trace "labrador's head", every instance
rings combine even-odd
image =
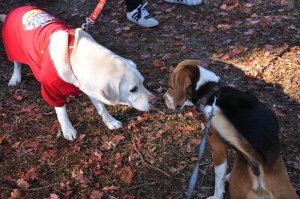
[[[113,105],[118,104],[124,104],[134,108],[141,111],[147,111],[151,109],[157,98],[149,91],[143,86],[144,79],[140,72],[137,70],[136,66],[132,61],[122,58],[121,67],[117,67],[115,72],[119,75],[113,75],[107,79],[107,83],[101,91],[102,95],[108,103]]]

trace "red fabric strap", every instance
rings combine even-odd
[[[78,80],[78,79],[73,70],[71,63],[71,54],[73,50],[75,39],[75,30],[73,29],[68,29],[68,55],[70,62],[70,67],[73,74],[77,80]]]
[[[75,30],[73,29],[69,29],[67,30],[68,34],[68,57],[70,61],[71,54],[73,50],[75,39]],[[46,49],[47,49],[50,42],[50,39],[48,39],[44,44],[42,48],[41,49],[39,56],[40,58],[40,62],[42,62]],[[73,74],[77,80],[78,80],[76,75],[75,75],[71,64],[70,63],[70,67]]]
[[[94,11],[88,19],[91,23],[95,23],[96,19],[104,6],[106,2],[106,0],[100,0],[96,7]]]
[[[73,29],[68,29],[68,52],[69,59],[70,61],[70,57],[73,50],[75,39],[75,30]]]

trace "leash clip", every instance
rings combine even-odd
[[[205,105],[201,104],[200,104],[199,108],[203,113],[204,111],[204,109]]]
[[[86,22],[82,24],[82,29],[86,30],[87,31],[90,25],[93,24],[89,19],[90,18],[86,18]]]

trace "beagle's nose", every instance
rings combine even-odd
[[[180,105],[176,105],[175,108],[176,109],[180,109],[182,107]]]
[[[158,101],[158,97],[157,97],[153,95],[150,100],[149,103],[152,105],[156,105],[154,104]]]

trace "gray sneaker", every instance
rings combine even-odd
[[[175,3],[189,5],[198,5],[202,3],[202,0],[164,0],[167,2],[171,3]]]

